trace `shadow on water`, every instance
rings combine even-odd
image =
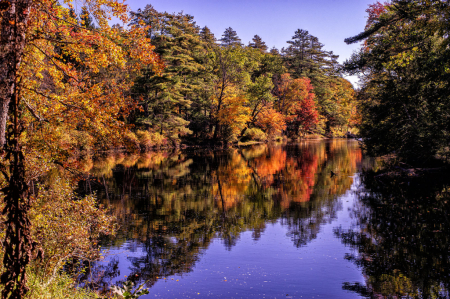
[[[449,173],[443,173],[422,178],[385,178],[377,177],[371,172],[366,172],[361,176],[365,188],[357,193],[359,198],[352,211],[355,223],[353,229],[348,230],[340,228],[335,229],[335,234],[347,245],[356,250],[357,254],[350,254],[345,257],[356,264],[363,271],[366,286],[359,283],[345,282],[343,289],[353,291],[364,297],[373,298],[450,298],[450,223],[449,219],[450,203],[450,178]]]
[[[332,140],[331,141],[309,142],[292,145],[259,145],[248,148],[223,151],[191,151],[156,152],[140,155],[115,155],[93,161],[85,160],[82,168],[93,176],[100,185],[98,193],[102,203],[109,207],[118,220],[121,229],[115,238],[104,240],[101,247],[132,252],[142,250],[145,254],[121,256],[131,263],[129,278],[138,283],[146,282],[149,287],[156,283],[159,279],[177,274],[190,272],[214,239],[220,239],[227,250],[232,250],[243,232],[251,231],[254,241],[259,240],[267,224],[279,222],[286,228],[294,246],[301,248],[316,238],[322,225],[331,222],[342,207],[337,197],[346,193],[353,183],[353,175],[363,166],[362,154],[356,141]],[[106,264],[98,264],[88,273],[97,284],[105,286],[112,282],[120,282],[119,256],[115,256]]]

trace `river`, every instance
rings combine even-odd
[[[362,171],[378,166],[373,160],[363,155],[357,141],[337,139],[322,141],[307,141],[295,144],[266,144],[238,149],[220,150],[192,149],[156,152],[139,155],[113,155],[88,163],[91,175],[97,178],[99,199],[117,218],[120,226],[117,236],[102,240],[105,259],[95,264],[87,274],[97,287],[104,287],[131,279],[138,285],[145,283],[151,293],[140,298],[427,298],[448,298],[450,275],[449,243],[450,226],[447,214],[450,210],[445,180],[441,178],[427,182],[379,180]]]

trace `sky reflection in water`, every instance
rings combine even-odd
[[[85,167],[104,184],[98,191],[102,202],[110,207],[119,220],[122,228],[116,238],[105,240],[103,246],[110,250],[107,258],[92,269],[91,273],[99,285],[118,282],[131,278],[138,284],[146,281],[151,293],[146,298],[160,297],[165,298],[252,298],[353,298],[383,295],[394,296],[412,294],[414,282],[410,282],[410,290],[397,283],[401,270],[397,274],[369,271],[370,266],[359,261],[374,259],[365,255],[365,247],[357,243],[355,237],[369,224],[359,225],[373,218],[366,215],[371,212],[370,202],[365,205],[359,173],[362,167],[369,168],[370,162],[363,158],[357,142],[344,140],[313,141],[292,145],[260,145],[249,148],[224,151],[192,150],[169,152],[160,152],[131,156],[115,155],[94,162],[86,161]],[[380,275],[388,275],[380,283]],[[383,256],[384,251],[376,253]]]

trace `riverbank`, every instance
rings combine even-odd
[[[131,152],[141,152],[165,150],[194,148],[197,149],[216,149],[237,148],[261,144],[284,143],[292,143],[304,141],[315,140],[347,139],[355,139],[358,137],[352,134],[339,137],[337,136],[330,136],[318,134],[307,134],[307,135],[295,138],[288,138],[285,136],[280,136],[272,138],[252,140],[244,139],[232,142],[220,141],[215,141],[212,139],[202,139],[184,138],[178,143],[169,142],[159,143],[155,145],[149,145],[149,143],[139,146],[139,142],[134,142],[131,147],[129,146],[111,149],[110,151],[125,150]]]

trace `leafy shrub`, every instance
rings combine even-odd
[[[153,145],[151,133],[148,131],[141,130],[137,130],[136,135],[139,141],[139,146],[140,144],[141,149],[146,150],[150,149]]]
[[[157,132],[153,132],[149,134],[153,143],[153,146],[159,147],[162,146],[166,146],[168,142],[166,137]]]
[[[133,132],[129,131],[128,131],[122,136],[125,146],[130,150],[139,150],[140,148],[140,143],[138,138]]]
[[[30,214],[30,219],[33,224],[32,231],[33,240],[38,241],[44,252],[44,259],[33,261],[36,279],[41,281],[45,285],[50,285],[67,262],[73,260],[95,260],[101,257],[97,243],[100,236],[115,233],[115,224],[114,217],[107,215],[107,211],[101,206],[97,206],[95,196],[91,195],[79,198],[74,195],[70,180],[61,177],[53,179],[51,185],[38,185]]]
[[[140,147],[143,150],[148,150],[155,147],[159,147],[167,145],[167,138],[157,132],[152,132],[144,130],[139,130],[135,133],[138,139]]]
[[[248,140],[261,141],[266,141],[267,139],[267,134],[262,131],[261,129],[257,128],[251,128],[246,130],[243,137]]]

